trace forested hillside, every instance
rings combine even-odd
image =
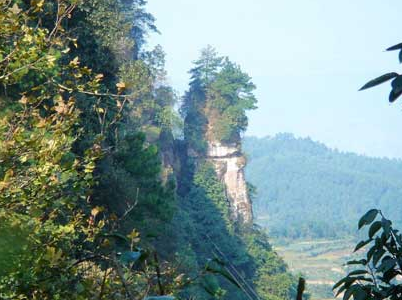
[[[61,299],[164,299],[292,299],[295,293],[295,281],[282,260],[271,248],[266,235],[252,224],[251,209],[247,221],[235,217],[237,209],[233,204],[227,184],[218,177],[216,164],[205,155],[211,138],[224,143],[234,142],[247,127],[246,111],[255,108],[254,86],[250,77],[228,58],[220,57],[212,47],[207,47],[195,63],[188,91],[184,96],[180,115],[174,108],[180,97],[166,81],[165,55],[160,45],[151,50],[145,46],[148,33],[158,32],[154,17],[147,12],[145,0],[56,0],[7,0],[0,2],[0,299]],[[249,198],[246,190],[243,199],[246,203]]]
[[[375,207],[380,209],[395,222],[400,226],[402,219],[402,204],[400,200],[402,196],[402,161],[383,158],[372,158],[350,153],[345,153],[331,149],[322,144],[307,138],[296,138],[291,134],[284,133],[271,137],[262,138],[246,137],[243,144],[244,150],[248,155],[247,178],[256,188],[256,196],[254,202],[254,210],[259,224],[267,226],[271,235],[278,237],[301,238],[333,238],[349,236],[356,236],[357,229],[356,225],[361,215],[371,208]]]

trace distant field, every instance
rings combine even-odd
[[[346,261],[351,258],[351,254],[355,244],[351,239],[343,239],[341,240],[306,240],[296,241],[276,240],[272,241],[274,248],[285,260],[291,270],[295,274],[302,274],[307,282],[307,292],[311,294],[311,299],[315,300],[334,299],[332,291],[332,287],[334,283],[345,275],[346,270],[343,266]]]

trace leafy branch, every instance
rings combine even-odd
[[[402,75],[395,72],[391,72],[383,75],[372,80],[368,82],[362,87],[361,86],[360,91],[368,89],[377,86],[386,82],[390,80],[392,80],[391,85],[392,89],[389,95],[389,102],[392,103],[396,101],[402,94]],[[392,46],[385,50],[388,51],[394,51],[398,50],[399,52],[399,62],[402,63],[402,43]]]
[[[397,229],[392,228],[392,222],[386,218],[380,210],[372,209],[367,212],[359,221],[358,228],[361,229],[368,226],[368,239],[360,242],[356,245],[354,252],[360,251],[370,245],[363,259],[347,261],[347,266],[361,266],[349,272],[347,276],[343,278],[334,285],[333,289],[337,291],[336,296],[344,293],[343,299],[347,300],[352,297],[357,300],[372,300],[389,299],[394,300],[399,299],[402,295],[402,285],[397,281],[398,277],[402,275],[402,236]]]

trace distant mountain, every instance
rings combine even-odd
[[[248,165],[246,169],[247,180],[257,188],[254,204],[255,215],[259,224],[267,227],[273,236],[294,238],[332,238],[347,235],[356,235],[358,219],[370,208],[379,208],[398,225],[402,225],[402,160],[368,157],[351,153],[346,153],[331,149],[320,143],[307,138],[296,138],[291,134],[284,133],[271,137],[261,138],[245,137],[243,147],[248,159]]]

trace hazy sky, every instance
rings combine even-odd
[[[200,49],[209,44],[213,45],[221,55],[226,55],[239,64],[252,78],[257,87],[256,94],[259,100],[259,109],[249,114],[250,123],[247,135],[266,136],[281,132],[290,132],[303,137],[308,136],[338,149],[378,156],[402,157],[402,99],[394,105],[388,105],[389,85],[364,92],[356,92],[365,82],[388,71],[399,71],[397,52],[383,52],[386,47],[402,42],[401,21],[402,1],[397,0],[200,0],[149,0],[148,10],[155,15],[161,35],[151,35],[151,44],[162,44],[167,54],[167,66],[170,82],[176,90],[182,92],[187,88],[188,74],[192,61],[198,57]]]

